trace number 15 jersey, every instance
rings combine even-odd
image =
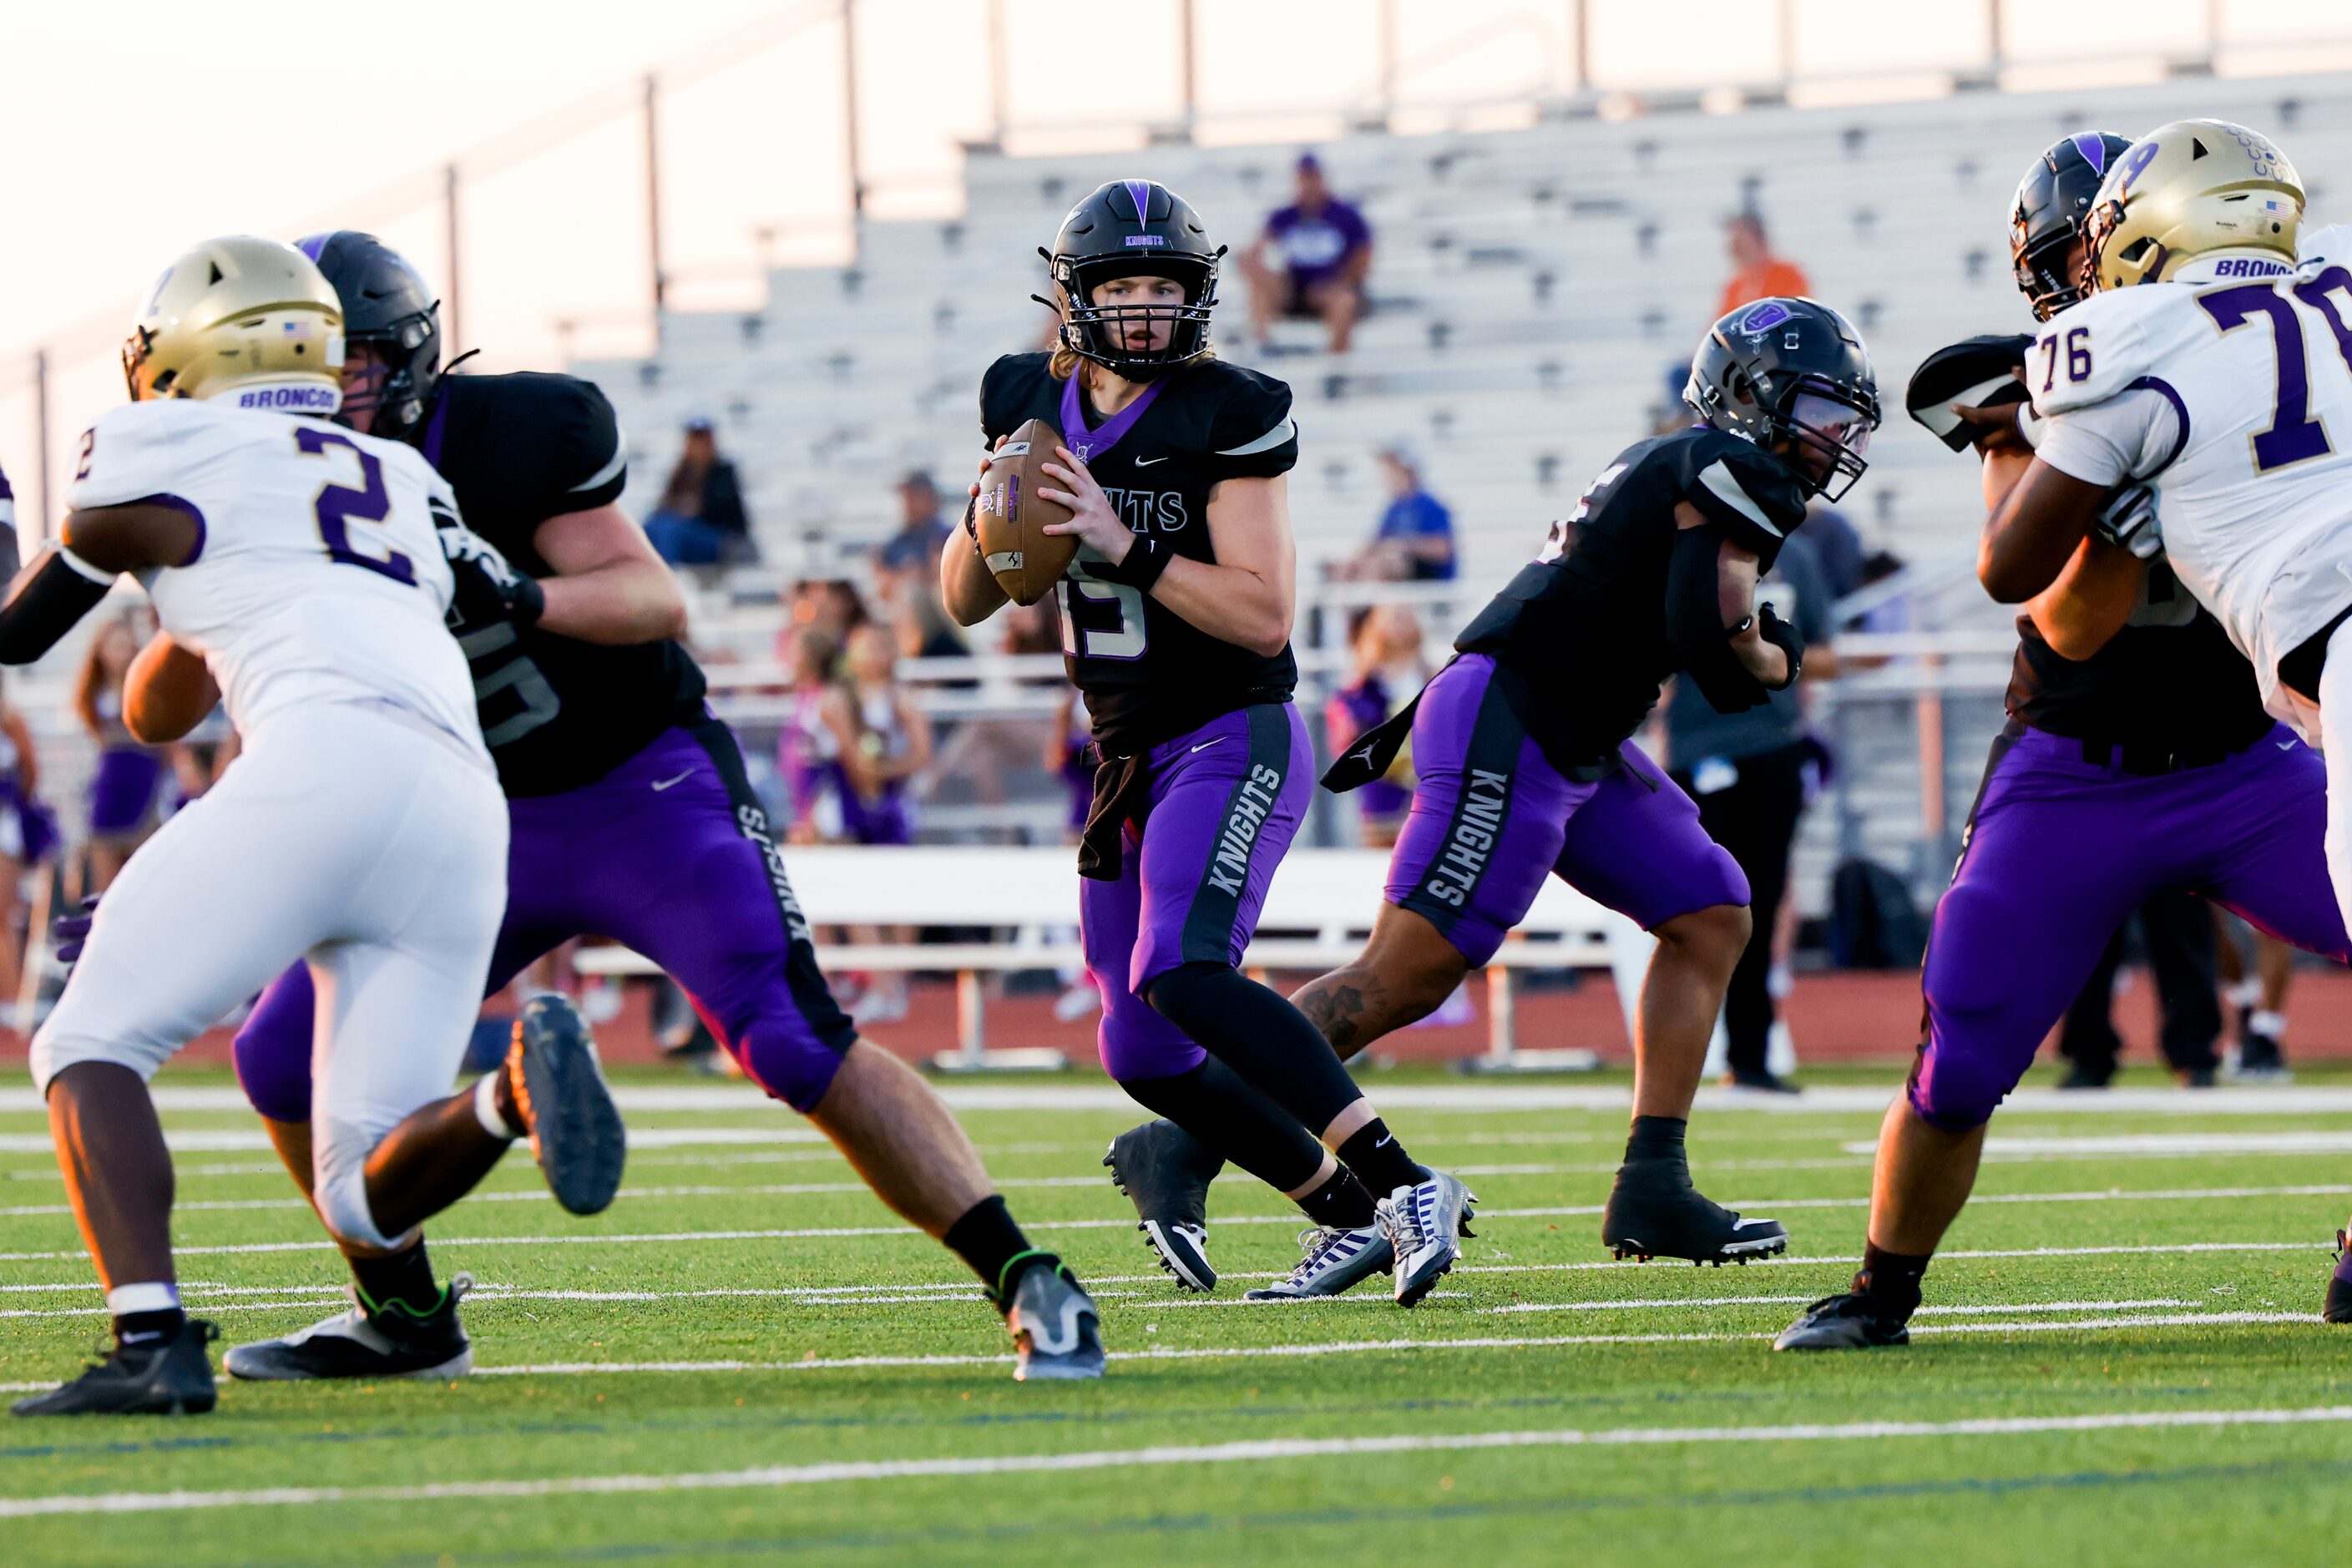
[[[436,511],[456,516],[453,492],[417,451],[310,417],[167,398],[110,409],[84,436],[68,505],[78,510],[142,502],[176,507],[196,522],[197,551],[184,565],[142,574],[162,629],[206,661],[235,727],[250,740],[282,712],[321,702],[387,701],[427,720],[484,758],[467,662],[445,623],[454,581],[436,536]]]
[[[1158,537],[1179,556],[1214,563],[1207,510],[1215,485],[1227,479],[1278,477],[1296,465],[1298,448],[1288,386],[1278,380],[1214,359],[1197,361],[1154,383],[1114,417],[1102,420],[1080,388],[1080,375],[1057,381],[1044,353],[1002,357],[985,373],[980,399],[987,447],[1034,416],[1046,419],[1087,468],[1132,531]],[[1289,700],[1296,684],[1297,665],[1288,645],[1270,658],[1214,637],[1132,587],[1097,579],[1087,569],[1094,553],[1083,546],[1058,588],[1067,674],[1086,700],[1097,743],[1106,755],[1134,755],[1244,707]]]
[[[2042,330],[2026,368],[2035,409],[2050,422],[2038,439],[2038,458],[2073,478],[2101,486],[2141,479],[2157,487],[2164,551],[2179,580],[2213,613],[2254,667],[2267,710],[2292,723],[2293,707],[2279,688],[2278,663],[2352,604],[2352,228],[2339,226],[2306,234],[2299,268],[2263,258],[2206,258],[2189,262],[2171,281],[2095,295],[2055,317]]]

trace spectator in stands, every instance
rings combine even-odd
[[[13,581],[22,563],[14,494],[5,471],[0,471],[0,581]]]
[[[823,716],[837,750],[843,821],[850,841],[866,846],[905,846],[913,840],[913,812],[909,786],[930,765],[933,740],[929,720],[896,679],[897,648],[887,630],[870,624],[851,634],[842,660],[842,679],[824,700]],[[860,1025],[901,1020],[908,1007],[905,973],[888,972],[877,976],[850,1011]],[[913,931],[899,928],[854,939],[905,943],[913,940]]]
[[[1854,526],[1843,513],[1816,499],[1808,505],[1803,534],[1821,565],[1825,585],[1833,601],[1843,599],[1864,584],[1867,552]]]
[[[895,626],[900,655],[907,657],[959,657],[970,650],[939,597],[940,551],[956,527],[943,516],[940,495],[928,472],[915,468],[902,477],[897,487],[902,517],[900,529],[877,549],[875,564],[876,584],[885,616]]]
[[[1345,353],[1365,306],[1365,288],[1372,256],[1372,233],[1361,212],[1330,193],[1319,161],[1309,152],[1298,158],[1295,203],[1271,213],[1259,237],[1241,258],[1249,282],[1254,334],[1263,349],[1276,319],[1320,319],[1328,329],[1330,353]]]
[[[1381,517],[1374,537],[1341,574],[1353,579],[1388,581],[1451,581],[1456,575],[1457,559],[1450,510],[1425,489],[1420,459],[1408,443],[1396,439],[1381,447],[1377,455],[1390,499]]]
[[[1347,682],[1334,693],[1326,708],[1327,738],[1331,756],[1343,754],[1361,734],[1390,718],[1401,703],[1417,694],[1430,675],[1423,658],[1423,634],[1420,620],[1411,607],[1398,603],[1359,608],[1349,620],[1350,667]],[[1360,840],[1366,847],[1392,848],[1412,803],[1413,780],[1409,752],[1402,752],[1386,775],[1350,795],[1358,808]]]
[[[71,687],[71,706],[99,750],[97,763],[89,788],[89,841],[83,895],[102,892],[159,824],[166,771],[163,752],[133,740],[123,720],[123,691],[128,671],[141,647],[141,634],[131,615],[106,621],[90,641]]]
[[[21,714],[0,696],[0,996],[14,997],[18,994],[23,953],[18,893],[24,873],[53,854],[60,837],[56,817],[37,798],[38,762],[31,733]]]
[[[1736,269],[1727,283],[1716,311],[1718,318],[1754,300],[1776,296],[1801,296],[1810,293],[1810,284],[1802,269],[1773,252],[1762,216],[1751,210],[1738,214],[1727,223],[1728,250]]]
[[[1773,693],[1767,704],[1738,713],[1721,714],[1687,681],[1676,680],[1664,710],[1668,770],[1697,805],[1702,825],[1740,866],[1751,887],[1752,931],[1726,994],[1723,1021],[1729,1048],[1726,1082],[1739,1087],[1793,1092],[1768,1066],[1769,1041],[1777,1013],[1770,985],[1774,936],[1797,828],[1818,773],[1820,752],[1805,732],[1801,685],[1836,674],[1829,596],[1817,557],[1802,531],[1790,534],[1759,597],[1798,627],[1805,647],[1801,686]]]
[[[822,631],[808,631],[796,639],[788,710],[780,728],[777,760],[780,777],[788,799],[786,837],[799,846],[830,841],[841,837],[841,815],[837,795],[837,742],[825,717],[827,700],[836,689],[841,646],[836,638]]]
[[[732,462],[719,454],[712,422],[698,416],[685,426],[681,454],[668,479],[659,503],[646,523],[646,533],[662,557],[674,565],[718,565],[756,559],[737,469]]]
[[[778,635],[774,650],[775,662],[793,669],[800,665],[799,645],[804,637],[820,637],[828,640],[836,655],[852,632],[872,619],[856,585],[845,580],[807,578],[794,584],[782,628]]]

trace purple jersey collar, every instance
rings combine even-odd
[[[1130,429],[1155,400],[1165,382],[1157,380],[1147,384],[1142,393],[1123,409],[1098,427],[1090,428],[1087,423],[1085,400],[1079,385],[1081,374],[1075,372],[1064,384],[1060,410],[1065,446],[1083,463],[1088,463],[1115,446]]]
[[[427,461],[437,472],[440,468],[447,407],[446,396],[436,396],[432,413],[425,425],[420,445],[421,451]]]

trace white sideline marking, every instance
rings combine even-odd
[[[436,1237],[440,1247],[593,1245],[884,1237],[918,1237],[923,1233],[905,1225],[867,1226],[772,1228],[656,1233],[586,1233],[550,1236]],[[2352,1184],[2318,1184],[2285,1186],[2137,1190],[2118,1188],[2052,1194],[1978,1194],[1969,1200],[1975,1205],[2097,1202],[2158,1202],[2267,1197],[2352,1195]],[[332,1247],[323,1237],[310,1240],[175,1247],[178,1257],[238,1255],[322,1249]],[[1867,1207],[1869,1198],[1732,1199],[1727,1206],[1749,1211]],[[1550,1218],[1600,1215],[1603,1205],[1481,1208],[1481,1218]],[[1035,1221],[1025,1228],[1035,1231],[1132,1229],[1132,1218]],[[1300,1215],[1293,1215],[1222,1216],[1216,1225],[1300,1226]],[[46,1250],[0,1253],[0,1261],[38,1261],[81,1258],[81,1251]]]
[[[2245,1153],[2312,1154],[2352,1152],[2352,1131],[2148,1133],[2106,1135],[1987,1137],[1984,1152],[1987,1157],[2177,1157]],[[1872,1140],[1843,1143],[1845,1153],[1874,1154],[1877,1143]]]
[[[1395,1351],[1514,1349],[1616,1344],[1756,1342],[1770,1341],[1776,1334],[1765,1332],[1660,1332],[1513,1337],[1484,1336],[1428,1340],[1397,1339],[1253,1346],[1168,1347],[1107,1353],[1109,1361],[1150,1362],[1223,1359],[1300,1359]],[[1011,1364],[1012,1354],[818,1357],[813,1354],[798,1361],[765,1362],[742,1361],[610,1363],[565,1363],[476,1367],[474,1375],[578,1375],[634,1373],[795,1372],[888,1367],[975,1366]],[[1914,1334],[2036,1332],[2158,1327],[2297,1323],[2321,1327],[2316,1313],[2221,1311],[2165,1314],[2118,1314],[2102,1318],[1927,1324],[1915,1327]]]
[[[1804,1295],[1756,1295],[1680,1299],[1634,1299],[1596,1301],[1532,1302],[1476,1309],[1482,1314],[1515,1314],[1538,1312],[1628,1310],[1664,1307],[1699,1307],[1805,1303],[1814,1299]],[[2149,1299],[2116,1300],[1920,1306],[1915,1315],[1993,1315],[2006,1312],[2043,1313],[2138,1310],[2159,1308],[2196,1308],[2204,1303],[2182,1299]]]
[[[228,1508],[780,1488],[865,1480],[1076,1471],[1428,1452],[1517,1448],[1969,1437],[2126,1430],[2284,1426],[2352,1422],[2352,1405],[2218,1411],[2127,1411],[2062,1416],[2011,1416],[1941,1422],[1870,1422],[1734,1426],[1581,1428],[1328,1438],[1276,1438],[1200,1445],[1009,1456],[836,1462],[723,1471],[446,1482],[398,1487],[273,1488],[236,1491],[71,1494],[0,1499],[0,1518],[173,1511]]]
[[[2002,1114],[2056,1112],[2088,1114],[2136,1113],[2165,1115],[2352,1113],[2352,1086],[2229,1087],[2186,1094],[2173,1088],[2115,1088],[2094,1097],[2052,1089],[2021,1089],[2004,1101]],[[1475,1111],[1622,1111],[1631,1108],[1631,1087],[1541,1084],[1376,1085],[1371,1092],[1383,1110]],[[1140,1113],[1138,1105],[1113,1084],[945,1084],[935,1090],[951,1110],[982,1111]],[[1899,1089],[1891,1086],[1817,1086],[1798,1096],[1765,1095],[1707,1085],[1698,1091],[1697,1107],[1708,1110],[1759,1110],[1776,1115],[1882,1113]],[[749,1085],[616,1087],[614,1099],[625,1113],[772,1110],[776,1103]],[[239,1089],[166,1086],[151,1091],[159,1110],[244,1111],[248,1106]],[[29,1087],[0,1089],[0,1112],[44,1114],[46,1107]]]
[[[742,1195],[814,1195],[871,1193],[872,1189],[863,1181],[730,1185],[687,1185],[619,1189],[616,1198],[628,1199]],[[174,1202],[173,1212],[238,1211],[293,1209],[309,1212],[311,1204],[297,1196],[278,1198]],[[994,1179],[992,1185],[1000,1189],[1090,1188],[1102,1184],[1104,1178],[1094,1176]],[[475,1203],[553,1202],[553,1194],[542,1188],[470,1193],[465,1201]],[[31,1217],[71,1215],[69,1204],[0,1206],[0,1217]]]
[[[773,1127],[631,1128],[627,1135],[631,1150],[713,1145],[828,1142],[822,1134],[807,1130],[781,1125]],[[173,1153],[248,1152],[273,1149],[267,1133],[257,1130],[165,1130],[165,1143]],[[53,1144],[47,1133],[0,1133],[0,1153],[29,1154],[53,1152]]]

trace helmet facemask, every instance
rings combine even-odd
[[[370,351],[366,374],[348,376],[339,423],[351,426],[353,413],[371,413],[369,434],[401,440],[420,423],[435,381],[438,360],[437,300],[434,309],[404,317],[378,330],[346,332],[347,350],[362,347]]]
[[[1868,469],[1866,453],[1880,416],[1874,401],[1858,399],[1853,389],[1825,377],[1807,375],[1781,395],[1779,407],[1767,416],[1768,447],[1797,475],[1800,484],[1829,503],[1842,499]],[[1784,443],[1790,450],[1778,451]]]
[[[1220,251],[1209,256],[1138,254],[1078,261],[1049,258],[1054,267],[1063,318],[1059,337],[1063,346],[1130,381],[1148,382],[1203,355],[1210,349],[1209,325],[1214,304]],[[1093,301],[1093,290],[1114,279],[1140,276],[1170,278],[1183,289],[1184,301],[1102,305]],[[1125,342],[1129,327],[1139,322],[1169,328],[1165,348],[1131,349]]]

